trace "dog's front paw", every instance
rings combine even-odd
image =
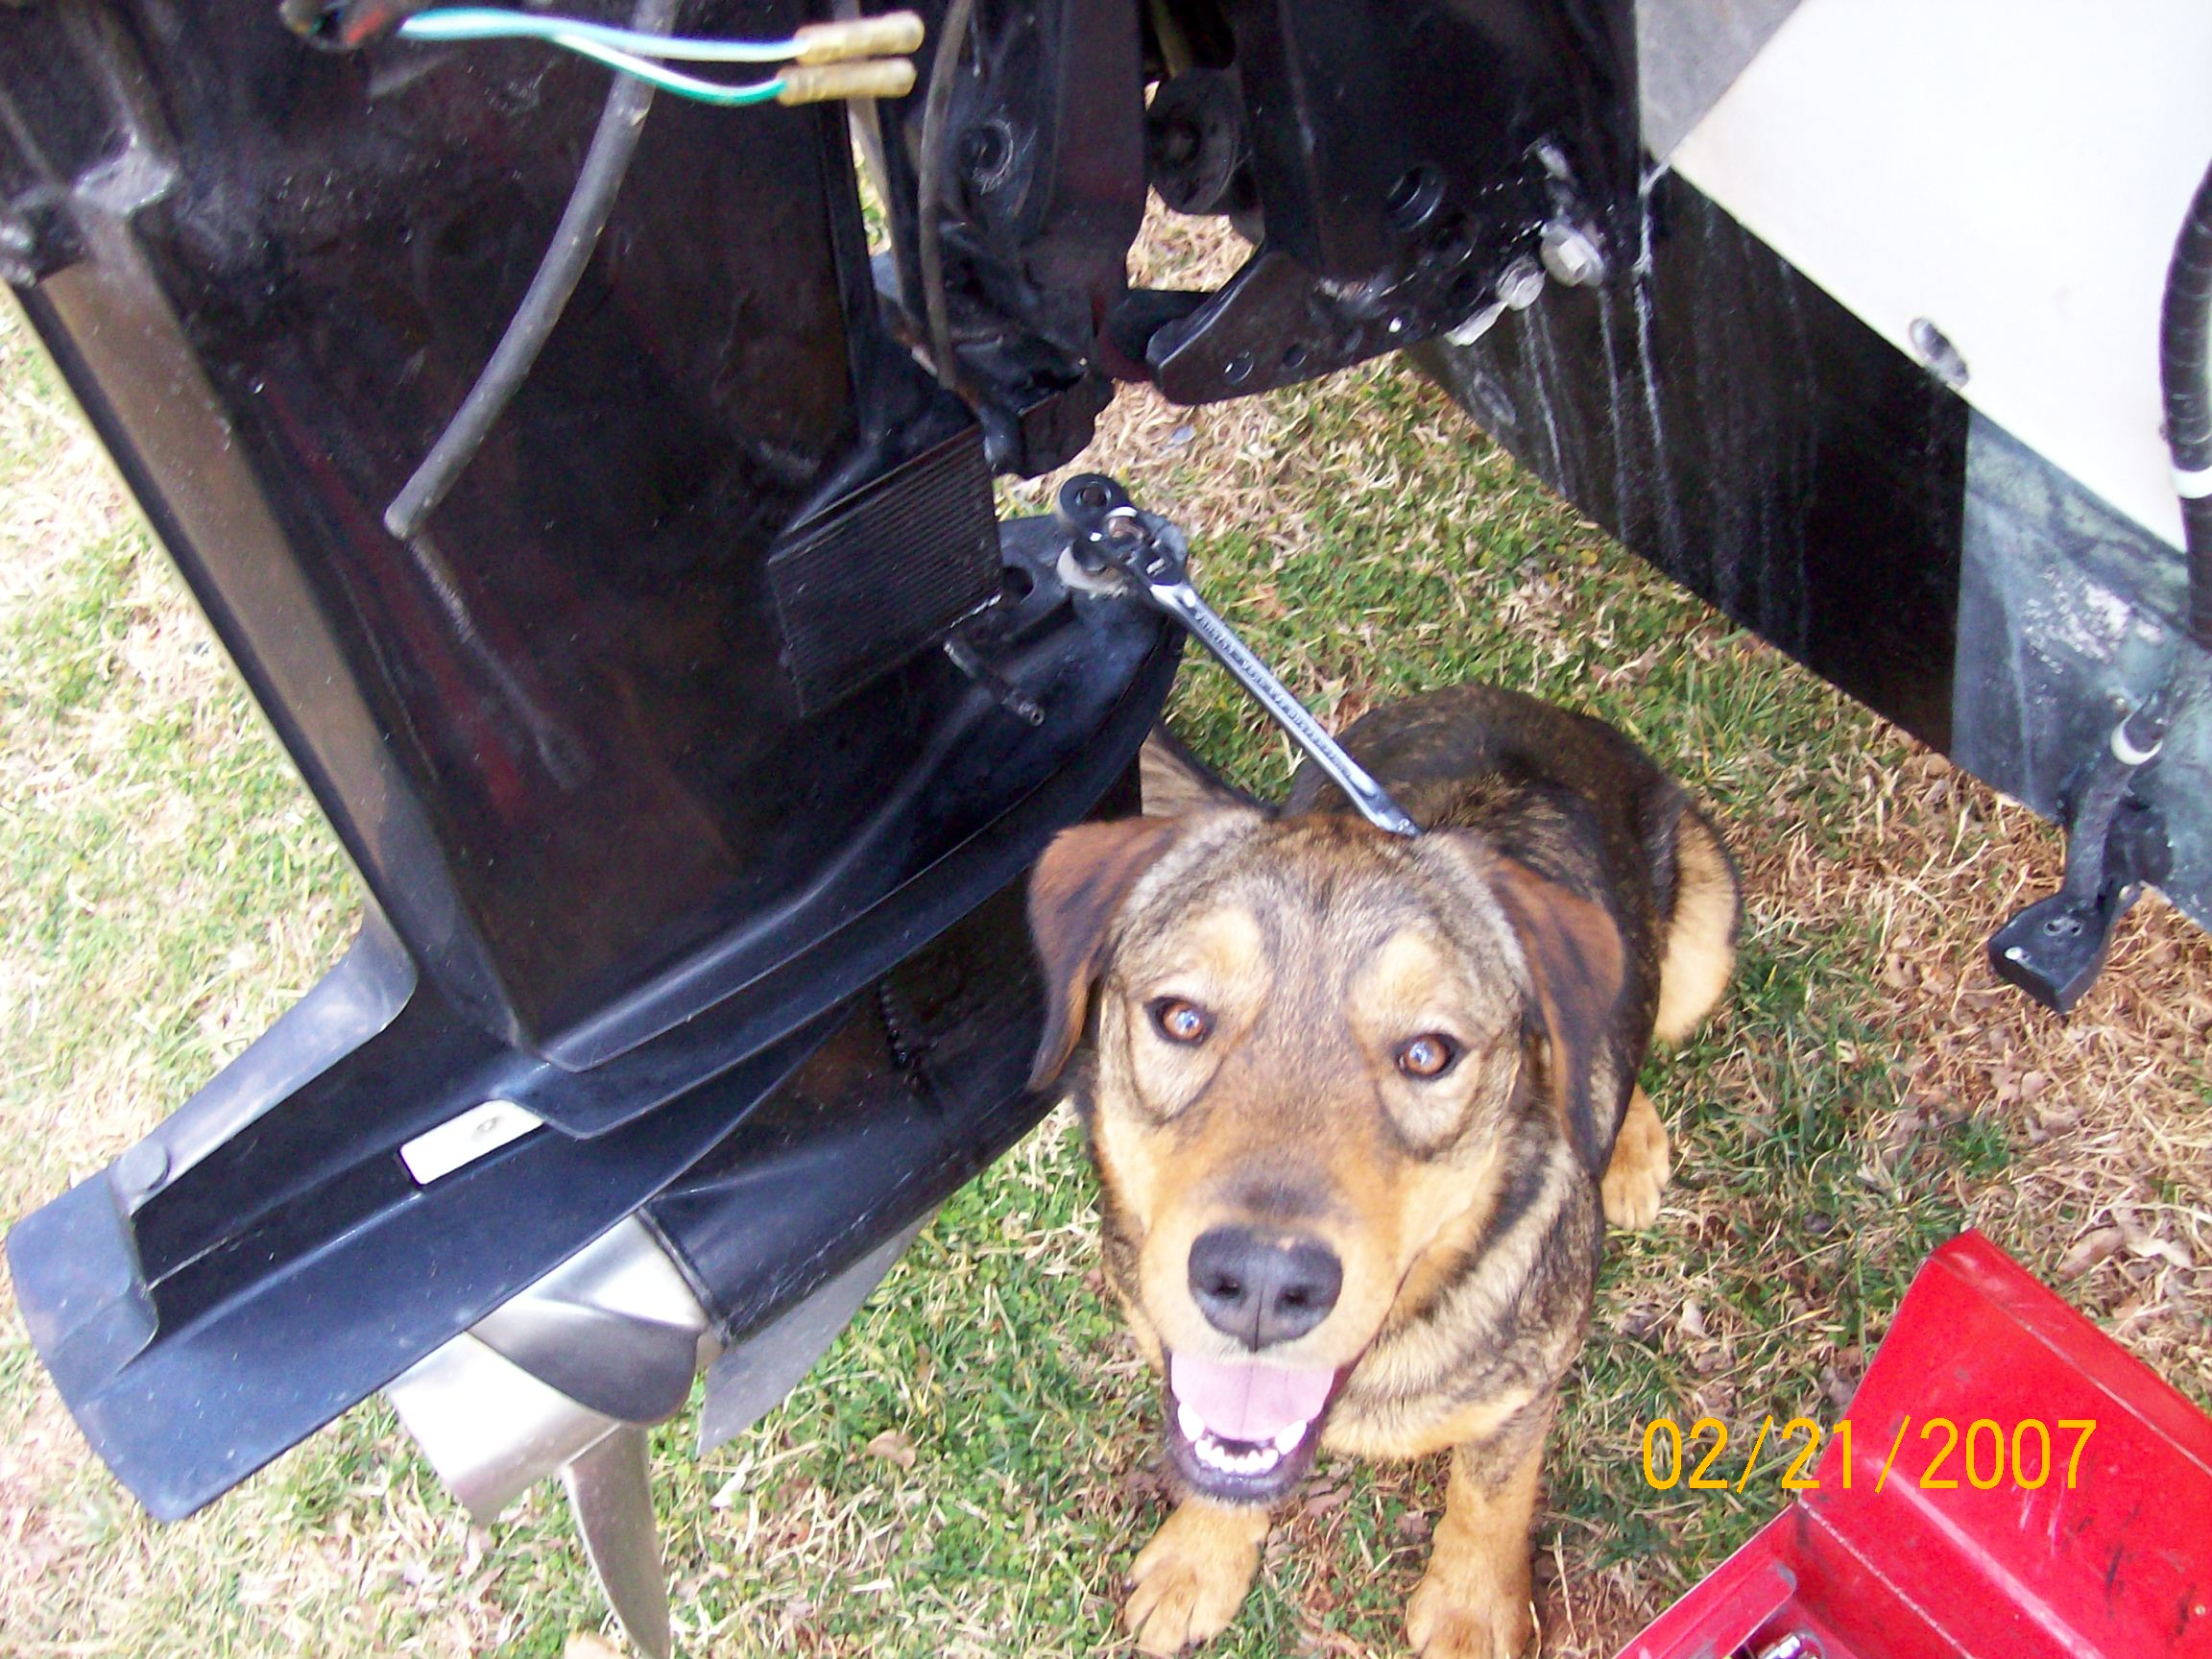
[[[1207,1640],[1226,1627],[1242,1600],[1257,1568],[1266,1525],[1265,1512],[1230,1510],[1190,1501],[1179,1507],[1133,1563],[1123,1619],[1142,1653],[1166,1655]]]
[[[1409,1643],[1422,1659],[1519,1659],[1534,1629],[1526,1591],[1441,1573],[1432,1566],[1408,1602],[1407,1625]]]
[[[1613,1227],[1632,1230],[1649,1227],[1657,1218],[1671,1169],[1670,1146],[1663,1124],[1642,1088],[1635,1089],[1600,1185],[1604,1214]]]

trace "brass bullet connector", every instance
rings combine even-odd
[[[911,61],[904,60],[871,60],[784,70],[777,101],[784,106],[845,99],[892,99],[903,97],[912,90],[917,77]]]
[[[921,45],[926,35],[922,18],[913,12],[898,12],[877,16],[802,26],[792,36],[800,47],[796,61],[806,66],[859,59],[891,58],[912,53]]]

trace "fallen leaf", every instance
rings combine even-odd
[[[2057,1270],[2060,1279],[2080,1278],[2115,1253],[2122,1246],[2124,1236],[2118,1227],[2104,1227],[2093,1231],[2075,1243],[2060,1261]]]
[[[619,1650],[595,1632],[578,1631],[570,1635],[563,1651],[563,1659],[622,1659]]]
[[[909,1436],[901,1430],[886,1430],[869,1441],[865,1449],[868,1454],[893,1462],[902,1470],[911,1470],[916,1464],[918,1455]]]
[[[1302,1504],[1303,1513],[1310,1517],[1321,1517],[1344,1505],[1349,1501],[1350,1493],[1348,1485],[1339,1484],[1320,1487],[1306,1498]]]
[[[1616,1329],[1625,1335],[1640,1340],[1647,1338],[1659,1323],[1663,1310],[1655,1304],[1639,1302],[1626,1309],[1616,1321]]]
[[[2130,1253],[2138,1257],[2162,1259],[2176,1267],[2187,1270],[2194,1265],[2191,1256],[2183,1246],[2171,1239],[2146,1234],[2140,1234],[2127,1238],[2127,1243]]]

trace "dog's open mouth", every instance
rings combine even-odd
[[[1198,1493],[1231,1502],[1267,1502],[1285,1493],[1310,1466],[1318,1447],[1322,1423],[1342,1374],[1333,1369],[1290,1369],[1251,1362],[1218,1362],[1172,1353],[1168,1364],[1166,1438],[1172,1462],[1183,1479]]]

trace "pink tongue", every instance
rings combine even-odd
[[[1330,1369],[1289,1370],[1251,1363],[1222,1364],[1177,1353],[1169,1357],[1169,1383],[1176,1401],[1192,1408],[1216,1437],[1249,1443],[1272,1440],[1286,1428],[1310,1422],[1325,1406],[1335,1374]]]

